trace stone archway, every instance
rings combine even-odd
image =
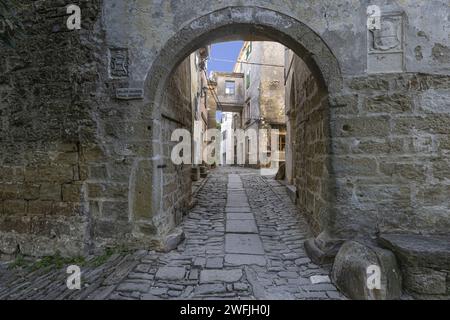
[[[280,43],[291,49],[313,70],[322,76],[330,94],[338,93],[342,85],[342,77],[338,61],[322,38],[305,24],[285,14],[264,8],[243,6],[244,7],[230,7],[212,12],[190,22],[167,41],[152,64],[145,82],[145,94],[146,102],[156,106],[161,102],[162,94],[170,75],[178,64],[193,51],[199,47],[214,40],[233,35],[238,37],[249,36],[263,37]]]
[[[179,64],[192,52],[201,46],[220,39],[241,38],[260,39],[277,41],[289,48],[298,55],[317,80],[318,86],[328,101],[328,95],[338,95],[342,86],[342,78],[339,63],[326,43],[310,28],[303,23],[287,15],[271,10],[259,7],[241,6],[243,7],[230,7],[209,13],[186,24],[168,40],[159,52],[148,73],[145,83],[145,99],[144,104],[152,108],[153,136],[153,159],[157,162],[162,159],[163,139],[161,132],[161,107],[169,78]],[[152,169],[152,204],[153,216],[162,212],[163,200],[163,173],[158,169],[162,164],[149,165]],[[333,198],[328,194],[331,184],[327,177],[326,186],[321,187],[328,198]],[[326,134],[330,135],[328,114],[324,116]],[[326,209],[322,207],[317,209],[323,216]],[[321,158],[327,162],[332,161],[328,155]],[[322,163],[325,169],[331,166],[327,163]],[[158,221],[169,220],[159,216]],[[324,217],[324,221],[330,222],[329,217]],[[330,207],[332,199],[327,203]],[[327,153],[329,152],[329,148],[325,148]],[[169,226],[164,226],[165,231]],[[324,107],[324,113],[328,112]]]

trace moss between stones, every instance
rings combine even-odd
[[[43,269],[59,269],[66,265],[74,264],[79,266],[83,266],[87,263],[84,257],[65,258],[61,256],[60,253],[58,253],[52,256],[46,256],[40,259],[33,261],[27,258],[20,254],[16,258],[14,262],[9,265],[9,269],[24,269],[32,271]]]

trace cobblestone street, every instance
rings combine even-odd
[[[182,223],[187,238],[179,245],[178,249],[168,253],[140,251],[125,255],[115,254],[100,266],[82,268],[82,289],[73,291],[67,289],[65,283],[67,276],[64,268],[50,273],[39,270],[28,273],[22,270],[0,270],[0,299],[203,299],[343,299],[334,286],[327,281],[329,270],[313,264],[306,255],[303,248],[303,242],[308,236],[307,224],[298,213],[285,191],[285,187],[274,180],[260,176],[257,170],[230,167],[217,169],[211,172],[196,196],[197,203]]]

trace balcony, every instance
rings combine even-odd
[[[218,101],[218,109],[224,112],[234,112],[239,113],[242,111],[244,104],[245,91],[244,88],[244,74],[240,73],[215,72],[213,75],[214,80],[217,84],[216,89],[216,93]]]

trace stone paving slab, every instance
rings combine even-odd
[[[226,232],[229,233],[247,233],[256,234],[258,233],[258,229],[256,225],[255,220],[237,220],[231,219],[226,222]]]
[[[230,212],[245,213],[251,213],[251,211],[250,207],[240,207],[228,206],[225,208],[225,212],[230,213]]]
[[[257,234],[237,234],[229,233],[231,234],[226,234],[225,239],[225,249],[226,253],[252,254],[264,254],[263,246],[261,240]]]
[[[225,263],[231,265],[251,265],[266,266],[267,262],[265,256],[261,255],[238,254],[226,254],[225,257]]]
[[[231,207],[246,208],[250,208],[248,201],[228,201],[227,203],[227,207]]]
[[[171,280],[179,280],[184,279],[184,278],[186,274],[186,269],[183,267],[161,267],[156,274],[156,279]]]
[[[205,268],[209,269],[213,269],[222,268],[223,266],[223,261],[224,261],[223,257],[214,257],[212,258],[208,258],[206,262]]]
[[[233,199],[244,200],[248,202],[248,199],[245,193],[243,194],[238,194],[234,193],[234,194],[229,191],[228,192],[228,196],[227,198],[228,200]]]
[[[241,220],[254,219],[254,217],[252,213],[248,212],[249,213],[243,212],[245,213],[239,212],[230,212],[226,214],[226,219],[229,220]]]
[[[231,283],[239,281],[242,277],[243,273],[241,269],[233,269],[229,270],[205,270],[201,271],[200,276],[200,283],[207,283],[220,282]]]

